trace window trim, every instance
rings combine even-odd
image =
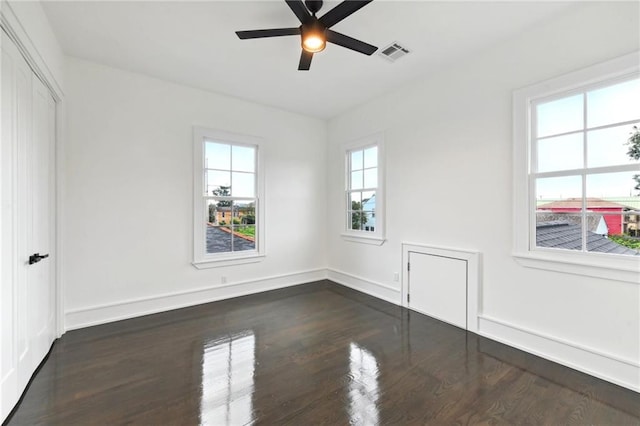
[[[514,91],[513,99],[513,257],[523,266],[578,275],[609,279],[640,284],[640,263],[637,258],[596,253],[573,252],[549,248],[531,247],[535,232],[531,224],[533,187],[530,180],[532,147],[530,127],[532,123],[532,103],[542,98],[549,99],[567,96],[574,92],[583,91],[585,87],[603,85],[610,82],[640,75],[640,52],[636,51],[632,53]]]
[[[257,137],[227,132],[198,126],[193,126],[193,258],[192,265],[198,269],[203,269],[259,262],[266,256],[264,237],[264,173],[262,163],[264,140]],[[252,146],[256,148],[256,179],[255,194],[256,204],[255,208],[257,229],[256,250],[214,254],[207,254],[205,246],[206,242],[204,216],[205,207],[204,186],[204,140],[208,140],[235,145]]]
[[[384,133],[380,132],[372,135],[355,140],[343,146],[344,170],[344,189],[342,199],[342,207],[341,211],[342,221],[342,228],[341,237],[346,241],[374,245],[382,245],[386,240],[385,235],[386,225],[385,221],[386,217],[385,180],[385,158]],[[349,155],[351,151],[369,148],[376,145],[378,149],[378,162],[377,166],[378,176],[378,184],[376,188],[376,231],[369,231],[353,230],[348,227],[348,216],[349,204],[348,197],[350,189],[350,164]]]

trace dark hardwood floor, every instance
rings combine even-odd
[[[8,424],[13,425],[189,425],[262,424],[266,425],[481,424],[575,424],[620,425],[640,424],[640,394],[625,389],[424,316],[328,282],[320,282],[68,332],[55,345]]]

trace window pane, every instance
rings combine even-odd
[[[240,251],[255,250],[255,225],[234,225],[232,238],[233,240],[233,251]]]
[[[364,191],[362,194],[362,198],[363,210],[375,210],[375,192],[373,191]]]
[[[586,226],[588,233],[592,233],[605,237],[610,234],[610,229],[616,229],[620,230],[622,225],[622,216],[609,211],[600,211],[597,207],[595,210],[592,206],[588,206],[588,211],[599,211],[601,212],[594,214],[587,214],[586,218],[587,220]]]
[[[368,231],[373,232],[375,229],[375,221],[374,212],[372,211],[363,211],[362,214],[362,228],[364,231]]]
[[[640,160],[634,160],[627,154],[629,147],[627,142],[633,130],[633,125],[626,125],[587,132],[587,143],[588,167],[594,167],[639,163]]]
[[[612,213],[604,212],[601,214],[588,215],[587,250],[593,252],[636,256],[640,254],[640,238],[636,237],[637,231],[637,216],[633,215],[624,215],[619,213]]]
[[[236,207],[236,216],[239,220],[239,224],[244,225],[256,225],[256,212],[255,208],[256,204],[255,201],[237,201],[233,203]]]
[[[542,178],[536,179],[535,183],[536,189],[536,201],[538,209],[556,211],[580,211],[582,203],[582,178],[579,176],[568,176],[564,177]]]
[[[352,210],[361,210],[362,208],[361,202],[362,200],[362,193],[360,192],[351,192],[349,196],[350,201],[349,203],[351,207],[349,208]]]
[[[216,201],[212,200],[208,200],[205,204],[206,210],[205,216],[207,222],[213,225],[217,224],[217,215],[216,217],[218,204]]]
[[[212,142],[205,142],[205,168],[219,169],[226,170],[230,170],[230,160],[231,146],[227,144],[223,144]]]
[[[255,193],[255,174],[251,173],[233,172],[232,175],[232,187],[231,192],[233,197],[254,197]]]
[[[376,147],[372,147],[365,150],[364,153],[364,168],[378,167],[377,166],[377,145]]]
[[[230,187],[231,181],[229,172],[225,171],[209,170],[205,170],[206,179],[207,183],[206,190],[206,195],[227,196],[231,196]]]
[[[231,252],[231,231],[229,226],[215,226],[207,225],[206,234],[206,250],[207,254]]]
[[[238,146],[232,146],[232,170],[234,171],[255,172],[255,148],[250,147]]]
[[[635,238],[640,240],[640,210],[632,210],[633,213],[623,215],[623,234],[627,236]]]
[[[351,219],[351,229],[354,230],[361,230],[364,222],[366,222],[366,218],[363,212],[355,212],[351,211],[350,210],[349,215]]]
[[[206,205],[206,211],[205,215],[207,224],[206,229],[206,253],[210,254],[215,253],[231,252],[231,240],[229,236],[230,228],[221,225],[229,224],[230,218],[230,201],[223,201],[207,200]]]
[[[376,188],[377,186],[377,168],[372,168],[374,169],[365,169],[364,172],[364,188]]]
[[[206,219],[207,223],[206,232],[206,249],[208,254],[251,250],[255,250],[255,234],[256,230],[255,217],[255,202],[234,202],[226,200],[207,200],[207,206]]]
[[[355,171],[351,173],[351,188],[349,189],[362,189],[363,187],[363,172],[364,171],[360,170],[359,171]]]
[[[607,251],[605,252],[611,254],[616,254],[632,256],[640,256],[640,238],[636,237],[631,237],[627,235],[610,235],[607,240],[609,243],[606,247]],[[599,251],[604,251],[601,246]],[[597,247],[594,245],[594,252]]]
[[[640,175],[640,169],[636,172],[623,172],[599,174],[588,175],[586,183],[586,196],[591,199],[612,200],[617,198],[632,197],[637,196],[640,192],[634,187],[640,184],[640,177],[636,178],[634,176]],[[616,201],[609,201],[604,204],[607,208]]]
[[[606,209],[602,208],[594,208],[589,211],[598,213],[594,214],[590,214],[589,217],[588,230],[597,234],[605,236],[612,235],[619,235],[624,233],[624,219],[623,210],[620,208],[610,208]]]
[[[375,231],[376,223],[376,217],[375,213],[376,209],[376,199],[374,191],[366,191],[362,193],[362,208],[363,212],[362,219],[362,229],[366,231],[373,232]]]
[[[582,250],[582,220],[580,215],[567,213],[559,213],[549,212],[547,213],[540,213],[536,214],[536,247],[541,247],[568,250]]]
[[[213,213],[215,215],[213,223],[216,225],[227,225],[231,223],[232,214],[231,209],[232,202],[227,200],[221,200],[215,201],[209,200],[209,209],[208,213],[210,218]],[[213,202],[214,206],[214,210],[212,214],[211,205]]]
[[[636,120],[640,119],[640,79],[636,79],[592,91],[587,93],[587,122],[589,127],[593,127],[627,121]]]
[[[231,224],[235,225],[240,224],[240,208],[241,206],[235,201],[233,201],[231,207]]]
[[[364,151],[360,150],[359,151],[355,151],[351,152],[351,170],[356,170],[363,169],[363,152]]]
[[[583,132],[579,133],[539,140],[537,153],[538,159],[538,172],[542,172],[575,169],[583,167]]]
[[[573,96],[537,105],[537,136],[541,137],[559,134],[582,129],[584,121],[583,118],[583,94]]]

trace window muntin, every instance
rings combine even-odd
[[[545,250],[550,249],[628,255],[639,254],[638,250],[618,250],[610,244],[616,235],[631,236],[634,227],[627,226],[640,212],[633,199],[640,192],[634,188],[637,183],[634,177],[640,173],[640,162],[627,156],[627,141],[634,127],[640,124],[640,79],[636,76],[620,81],[610,81],[562,95],[531,101],[531,143],[529,184],[533,210],[531,216],[531,250]]]
[[[347,151],[347,183],[346,198],[347,206],[346,229],[350,232],[365,234],[372,234],[377,231],[376,220],[376,197],[378,193],[379,168],[378,161],[378,145],[357,148]]]

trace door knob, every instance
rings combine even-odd
[[[40,255],[39,253],[35,253],[29,257],[29,262],[28,262],[30,265],[38,262],[45,258],[49,257],[49,254]]]

